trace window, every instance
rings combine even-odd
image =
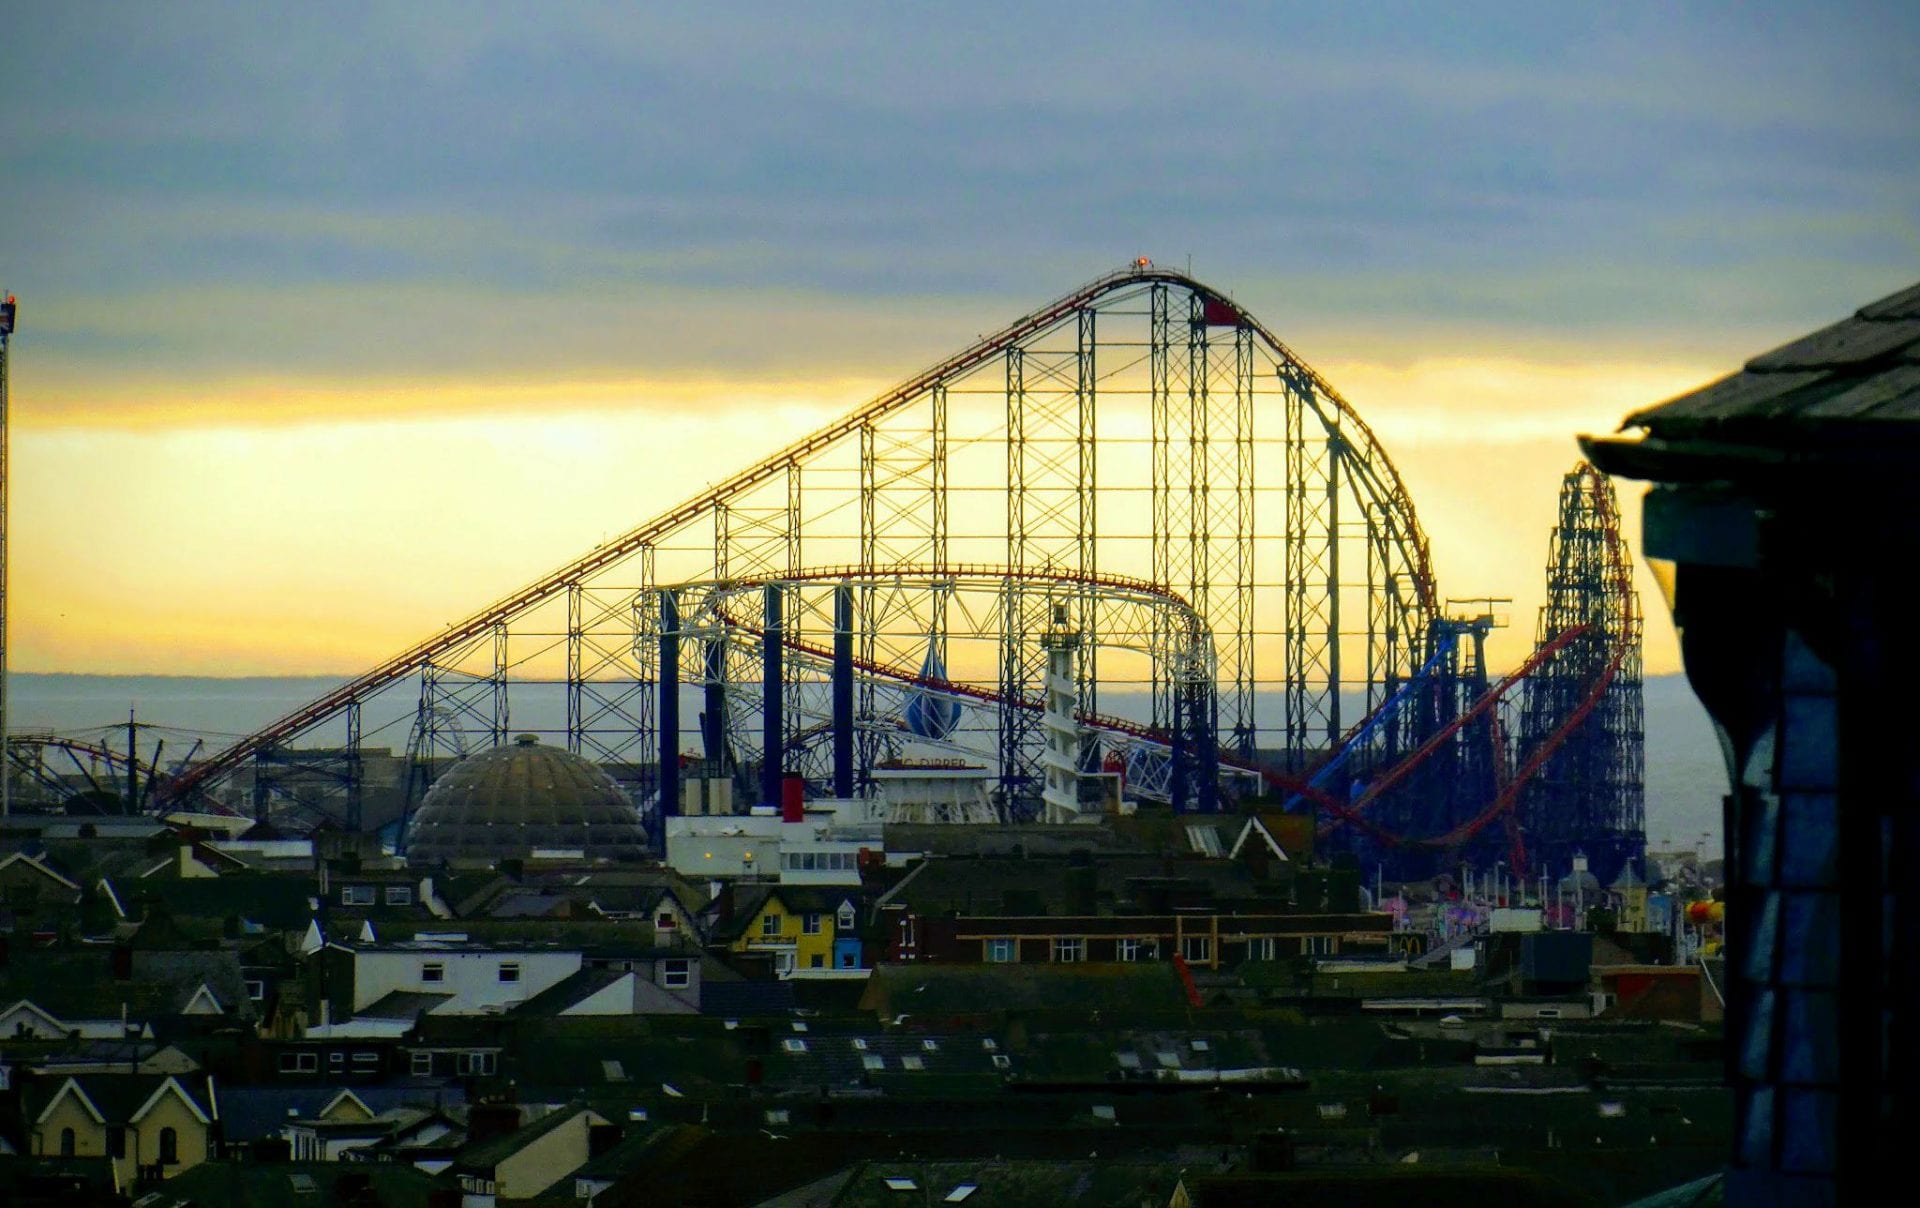
[[[814,954],[810,956],[809,966],[812,968],[823,968],[825,964],[825,958],[823,954]]]
[[[517,983],[520,979],[521,968],[518,962],[501,962],[498,967],[498,981],[502,983]]]
[[[178,1133],[173,1127],[163,1127],[159,1132],[158,1159],[162,1165],[178,1164]]]
[[[318,1054],[313,1052],[282,1051],[278,1059],[278,1067],[281,1073],[316,1073],[319,1067]]]
[[[853,931],[857,923],[856,914],[852,904],[843,904],[838,912],[836,920],[837,928],[840,932],[847,933]]]
[[[421,972],[421,982],[426,983],[440,983],[444,981],[445,973],[444,962],[427,962],[422,965]]]
[[[990,1052],[997,1051],[997,1042],[994,1038],[988,1037],[981,1040],[981,1046],[984,1051]]]
[[[350,885],[341,887],[340,900],[343,905],[352,906],[372,906],[375,902],[375,895],[373,886],[363,885]]]
[[[939,1047],[938,1041],[934,1039],[929,1038],[922,1040],[922,1050],[929,1052],[934,1052],[938,1051]]]
[[[344,1069],[346,1057],[346,1053],[339,1051],[333,1051],[328,1054],[328,1067],[330,1073],[338,1072]]]
[[[782,932],[782,915],[769,912],[761,917],[761,935],[766,936],[779,936]]]
[[[248,979],[244,982],[248,999],[255,1002],[264,1001],[265,993],[264,979]]]
[[[788,1037],[783,1040],[783,1048],[790,1053],[804,1053],[808,1051],[807,1041],[798,1037]]]
[[[410,1063],[410,1072],[416,1076],[431,1076],[434,1071],[433,1053],[429,1051],[415,1051],[411,1054]]]
[[[764,1113],[764,1119],[767,1124],[774,1125],[784,1125],[790,1123],[790,1109],[767,1109]]]
[[[883,1055],[872,1053],[867,1053],[862,1056],[863,1069],[869,1071],[883,1071],[885,1067],[885,1060]]]
[[[663,910],[656,914],[654,925],[657,930],[672,930],[678,925],[674,914],[670,911]]]
[[[850,951],[841,952],[840,959],[840,967],[850,969],[856,967],[856,958],[854,953]]]
[[[985,941],[985,960],[991,963],[1004,963],[1016,961],[1017,956],[1017,941],[1011,938],[996,938]]]
[[[1137,938],[1121,938],[1116,945],[1116,960],[1124,962],[1134,962],[1140,959],[1142,941]]]
[[[1005,1069],[1010,1068],[1011,1063],[1010,1056],[1003,1054],[996,1053],[991,1056],[991,1061],[994,1067],[998,1069]]]
[[[803,915],[802,933],[806,935],[817,935],[822,933],[822,914],[818,912],[809,912]]]
[[[459,1053],[456,1065],[457,1071],[461,1076],[491,1076],[497,1072],[497,1052],[475,1050]]]
[[[1188,962],[1207,962],[1211,960],[1212,952],[1212,940],[1210,936],[1202,935],[1190,935],[1182,937],[1181,949],[1182,955]]]
[[[1303,939],[1303,953],[1310,955],[1333,955],[1335,951],[1335,941],[1333,936],[1310,936]]]
[[[411,905],[414,899],[412,887],[403,885],[391,885],[384,888],[384,902],[388,905]]]
[[[925,1067],[924,1059],[917,1055],[909,1054],[900,1058],[903,1069],[910,1071],[924,1071]]]
[[[1254,937],[1248,941],[1247,959],[1257,961],[1273,961],[1275,957],[1275,944],[1274,937]]]
[[[1085,958],[1085,939],[1076,937],[1070,938],[1054,938],[1052,945],[1052,957],[1055,962],[1064,963],[1082,962]]]
[[[687,989],[691,983],[691,961],[684,959],[670,959],[661,962],[661,984],[666,988]]]
[[[361,1050],[353,1053],[350,1059],[357,1072],[367,1072],[378,1068],[379,1062],[379,1053],[372,1051]]]
[[[113,1158],[124,1158],[126,1154],[126,1128],[117,1125],[108,1127],[107,1134],[108,1155]]]
[[[59,1136],[59,1151],[61,1157],[73,1157],[76,1152],[76,1137],[75,1130],[71,1128],[63,1128]]]

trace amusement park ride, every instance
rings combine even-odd
[[[411,796],[458,755],[526,730],[531,694],[565,700],[555,739],[606,768],[648,813],[673,812],[690,760],[735,780],[734,799],[776,801],[783,774],[803,774],[813,792],[848,798],[877,792],[875,769],[943,758],[985,767],[1000,823],[1073,817],[1078,774],[1118,770],[1131,800],[1186,812],[1232,809],[1254,799],[1318,812],[1322,842],[1409,877],[1477,858],[1562,873],[1576,847],[1603,878],[1641,851],[1639,620],[1610,485],[1584,464],[1565,478],[1536,650],[1514,674],[1494,680],[1483,657],[1491,610],[1461,614],[1439,595],[1412,499],[1373,431],[1333,387],[1223,292],[1142,259],[1017,320],[825,427],[156,785],[155,808],[210,808],[248,779],[256,813],[274,808],[289,768],[332,785],[327,812],[358,825],[363,712],[410,715]]]

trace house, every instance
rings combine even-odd
[[[384,1155],[405,1148],[429,1147],[461,1131],[459,1124],[442,1110],[408,1104],[377,1110],[351,1088],[338,1091],[314,1116],[289,1118],[280,1131],[293,1161],[340,1161],[365,1157],[378,1146],[385,1146]]]
[[[578,1105],[554,1109],[535,1120],[477,1139],[457,1155],[448,1170],[459,1182],[463,1208],[492,1208],[500,1202],[530,1199],[548,1190],[619,1140],[619,1130],[594,1110]],[[507,1108],[517,1125],[519,1109]],[[469,1126],[482,1113],[476,1108]]]
[[[1210,969],[1303,956],[1404,955],[1425,945],[1422,937],[1395,931],[1392,915],[1360,910],[1357,881],[1338,870],[1294,870],[1284,884],[1260,879],[1243,863],[1217,858],[1113,857],[1100,861],[1078,854],[1066,857],[935,858],[921,861],[877,902],[890,962],[1025,963],[1129,962],[1180,959]],[[1263,830],[1252,836],[1264,848]]]
[[[310,1036],[396,1036],[404,1034],[421,1012],[448,1015],[498,1014],[545,991],[581,970],[584,960],[578,948],[491,945],[473,942],[463,932],[419,933],[414,940],[394,943],[328,942],[318,961],[326,1020],[307,1029]]]
[[[16,851],[0,859],[0,901],[17,911],[40,905],[73,905],[79,902],[82,894],[81,885],[39,859],[22,851]]]
[[[221,951],[140,951],[124,944],[111,947],[36,950],[9,954],[0,969],[0,1041],[26,1039],[117,1039],[160,1031],[193,1032],[237,1026],[250,1029],[254,1014],[235,954]]]
[[[1910,567],[1920,548],[1920,474],[1920,282],[1755,358],[1716,382],[1627,416],[1638,437],[1580,438],[1585,453],[1602,472],[1651,482],[1641,510],[1643,555],[1664,564],[1663,591],[1680,633],[1687,680],[1716,724],[1727,766],[1727,865],[1738,873],[1727,894],[1727,1050],[1740,1055],[1730,1082],[1740,1128],[1723,1193],[1727,1202],[1862,1202],[1906,1176],[1908,1129],[1878,1122],[1911,1120],[1920,1091],[1910,1074],[1915,1002],[1904,981],[1914,964],[1907,883],[1915,805],[1920,802],[1903,707],[1911,682]]]
[[[327,1119],[338,1124],[361,1108],[376,1118],[400,1119],[404,1115],[441,1117],[453,1125],[464,1110],[465,1096],[458,1084],[435,1085],[394,1078],[381,1082],[353,1078],[351,1087],[341,1087],[339,1078],[314,1075],[310,1081],[286,1077],[250,1085],[223,1078],[219,1091],[222,1157],[267,1161],[289,1142],[284,1132],[292,1121]],[[391,1123],[374,1146],[391,1146],[395,1136],[419,1126]],[[352,1102],[342,1099],[350,1090]]]
[[[24,1113],[29,1125],[31,1153],[50,1156],[104,1156],[112,1160],[118,1186],[131,1189],[136,1183],[168,1178],[211,1157],[219,1108],[212,1077],[203,1075],[92,1074],[70,1076],[46,1083],[45,1094],[29,1094]]]
[[[697,1014],[700,1001],[700,960],[695,956],[677,950],[619,963],[624,967],[587,967],[510,1009],[508,1015],[519,1017]]]
[[[864,963],[858,932],[858,914],[853,895],[843,890],[812,886],[758,885],[732,888],[729,915],[724,894],[719,916],[709,930],[712,943],[738,955],[756,955],[770,958],[774,974],[788,977],[797,971],[859,969]]]

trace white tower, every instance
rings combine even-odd
[[[1076,718],[1077,704],[1076,658],[1081,642],[1081,634],[1070,626],[1066,604],[1054,604],[1052,624],[1041,639],[1047,654],[1043,724],[1046,746],[1042,756],[1045,779],[1043,794],[1043,822],[1054,823],[1072,822],[1080,815],[1079,772],[1080,740]]]

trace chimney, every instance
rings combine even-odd
[[[804,821],[805,780],[799,775],[788,775],[783,778],[781,786],[782,823],[800,823]]]

